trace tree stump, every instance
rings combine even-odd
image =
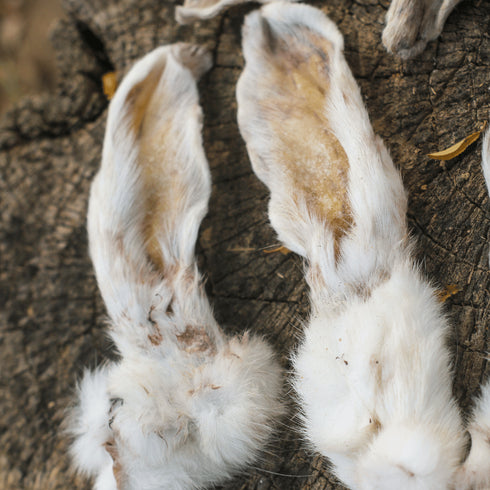
[[[25,99],[0,123],[0,257],[0,329],[1,382],[0,411],[0,488],[5,489],[90,489],[90,482],[69,472],[68,443],[60,425],[84,367],[92,367],[112,355],[105,330],[105,313],[88,255],[85,222],[89,186],[99,164],[108,106],[101,85],[102,74],[114,70],[121,76],[137,58],[159,45],[182,40],[205,44],[213,51],[214,67],[198,85],[205,115],[204,140],[214,182],[209,214],[202,224],[198,248],[201,270],[207,277],[207,289],[220,325],[231,334],[249,329],[270,339],[287,371],[289,354],[296,345],[309,309],[301,260],[295,255],[265,254],[263,249],[278,243],[266,215],[268,192],[253,174],[236,123],[235,85],[243,66],[240,43],[243,16],[257,5],[235,7],[214,20],[183,27],[174,22],[174,2],[151,0],[65,0],[66,19],[60,21],[53,35],[61,81],[56,94]],[[345,55],[362,90],[375,131],[383,137],[402,173],[409,196],[409,225],[418,242],[418,260],[426,275],[439,287],[456,284],[462,290],[445,301],[454,330],[450,342],[454,355],[454,392],[465,415],[490,369],[487,362],[490,286],[488,259],[490,236],[490,207],[480,167],[481,142],[472,145],[463,155],[446,162],[430,160],[425,154],[444,148],[480,128],[490,115],[490,2],[464,0],[450,16],[442,36],[413,61],[402,62],[385,53],[380,41],[388,0],[332,0],[313,3],[335,20],[345,37]],[[307,450],[297,431],[297,409],[292,401],[289,415],[279,427],[274,440],[258,462],[222,488],[229,489],[343,489],[329,472],[325,459]]]

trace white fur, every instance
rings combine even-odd
[[[468,426],[468,430],[471,437],[471,449],[468,457],[458,472],[455,484],[455,489],[486,490],[490,488],[490,381],[487,382],[482,389],[481,397],[478,399]]]
[[[482,168],[487,188],[490,195],[490,127],[484,135],[482,145]],[[490,248],[489,250],[489,266],[490,264]]]
[[[101,168],[92,185],[88,218],[90,250],[99,286],[111,320],[110,333],[121,358],[94,372],[85,374],[78,391],[79,401],[70,418],[70,430],[75,439],[71,450],[77,470],[94,477],[96,490],[131,489],[182,489],[199,488],[219,482],[255,458],[270,434],[273,421],[282,411],[278,398],[281,384],[280,370],[268,345],[260,339],[247,336],[228,339],[215,322],[197,270],[194,251],[199,225],[207,210],[211,181],[201,139],[201,113],[195,80],[210,67],[210,56],[204,49],[184,44],[157,48],[135,64],[118,89],[110,105]],[[143,228],[146,218],[159,226],[148,238]],[[162,264],[151,254],[152,236],[157,239],[157,248]]]
[[[71,451],[73,457],[77,457],[77,464],[80,471],[88,475],[100,473],[107,467],[111,468],[112,475],[112,460],[103,446],[110,436],[110,430],[107,423],[107,414],[110,409],[110,402],[107,396],[107,369],[100,368],[93,372],[86,371],[78,389],[80,402],[71,415],[72,416],[70,429],[75,438]]]
[[[255,172],[271,191],[269,210],[270,221],[284,245],[307,258],[306,277],[310,287],[311,315],[305,327],[304,337],[293,358],[295,375],[294,384],[303,414],[304,434],[312,446],[332,462],[334,471],[343,483],[352,489],[451,489],[465,452],[465,435],[460,413],[452,396],[451,362],[446,345],[448,324],[434,290],[420,275],[413,262],[405,217],[407,202],[401,179],[382,141],[374,134],[357,85],[344,59],[342,37],[333,23],[318,10],[308,6],[274,3],[248,15],[243,30],[243,49],[246,64],[237,88],[239,126]],[[309,196],[287,178],[280,138],[281,121],[294,117],[294,107],[283,114],[282,104],[270,105],[285,89],[269,81],[272,73],[284,73],[293,78],[300,102],[304,72],[296,75],[289,59],[293,57],[298,67],[306,67],[317,50],[324,52],[324,104],[318,106],[317,120],[337,138],[348,158],[348,197],[353,223],[340,240],[338,256],[334,249],[334,234],[323,216],[319,215],[307,204]],[[475,413],[476,420],[488,413],[490,404],[485,397]],[[316,168],[315,154],[302,154],[304,167]],[[323,166],[328,167],[333,163],[326,157]],[[318,180],[325,177],[318,167]]]
[[[482,167],[483,173],[487,187],[490,194],[490,127],[484,135],[482,145]]]
[[[471,438],[471,450],[466,460],[458,472],[455,484],[455,489],[486,490],[490,488],[490,380],[483,386],[480,398],[477,400],[467,428]],[[487,187],[490,193],[490,129],[485,132],[482,144],[482,167]]]
[[[223,11],[223,10],[233,6],[248,2],[250,0],[215,0],[213,4],[206,0],[185,0],[183,6],[177,6],[175,12],[175,17],[177,22],[185,25],[200,20],[206,20],[214,17]],[[264,4],[276,0],[256,0],[260,3]],[[289,0],[293,2],[298,0]]]
[[[461,0],[392,0],[386,16],[386,25],[382,37],[383,43],[388,51],[406,59],[417,55],[424,50],[428,42],[437,38],[441,33],[447,18],[452,11]]]

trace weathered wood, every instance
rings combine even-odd
[[[114,69],[122,74],[136,58],[158,45],[183,40],[204,43],[214,52],[215,66],[199,85],[205,116],[204,141],[214,180],[210,211],[201,228],[199,252],[202,271],[208,276],[207,286],[218,320],[230,334],[248,329],[266,336],[274,344],[285,368],[308,311],[307,293],[298,256],[263,253],[263,248],[277,243],[266,217],[268,193],[252,173],[236,122],[235,85],[243,64],[240,48],[240,29],[244,14],[255,6],[238,7],[209,22],[183,27],[174,22],[172,3],[143,0],[69,0],[64,4],[69,17],[60,23],[53,36],[61,78],[57,94],[27,99],[2,120],[0,128],[0,295],[2,306],[0,313],[0,486],[3,490],[89,488],[88,482],[69,473],[67,443],[60,426],[77,378],[85,366],[93,366],[112,354],[104,333],[105,314],[88,257],[85,225],[88,190],[99,163],[107,106],[101,87],[101,74]],[[409,218],[412,232],[418,239],[418,255],[422,268],[437,285],[458,284],[462,290],[445,302],[454,326],[455,393],[465,413],[490,369],[487,362],[490,286],[488,255],[490,236],[490,207],[480,168],[480,141],[462,155],[448,162],[430,161],[425,154],[445,147],[480,128],[490,111],[490,3],[479,0],[463,1],[451,15],[441,36],[417,60],[401,63],[383,51],[380,39],[387,3],[368,0],[329,0],[328,4],[316,2],[337,23],[345,36],[346,56],[363,92],[375,130],[384,138],[401,170],[410,195]],[[294,427],[298,424],[293,404],[273,443],[256,466],[226,485],[225,489],[326,489],[341,488],[329,474],[322,458],[307,451]]]

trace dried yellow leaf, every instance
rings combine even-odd
[[[428,157],[438,160],[449,160],[463,153],[466,148],[473,143],[480,137],[481,131],[478,131],[468,136],[462,140],[453,145],[446,149],[438,152],[428,154]]]
[[[103,92],[107,99],[111,100],[115,93],[117,86],[117,78],[115,72],[108,72],[102,76]]]
[[[276,253],[278,252],[284,255],[291,253],[291,250],[281,245],[282,246],[277,247],[272,249],[264,250],[264,253],[270,254],[271,253]]]
[[[448,298],[456,294],[461,291],[461,288],[457,285],[454,284],[446,286],[444,289],[438,291],[437,294],[438,298],[441,303],[445,302]]]
[[[203,247],[208,248],[212,247],[212,235],[213,231],[212,227],[208,227],[201,232],[200,242]]]

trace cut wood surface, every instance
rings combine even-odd
[[[271,340],[287,372],[289,355],[301,334],[303,320],[309,313],[301,260],[293,254],[265,254],[262,250],[279,245],[267,220],[268,191],[253,174],[236,122],[235,85],[243,66],[240,31],[244,15],[257,5],[252,4],[234,8],[210,21],[180,27],[174,20],[175,3],[146,0],[66,0],[64,6],[68,17],[59,23],[53,35],[61,81],[56,94],[25,99],[0,122],[0,360],[0,489],[89,489],[91,483],[71,473],[62,421],[84,367],[91,367],[114,355],[105,334],[105,313],[87,251],[86,214],[89,185],[99,165],[108,105],[102,89],[102,75],[113,70],[121,77],[136,59],[157,46],[181,40],[205,44],[213,51],[214,67],[199,84],[204,114],[204,143],[214,179],[209,213],[201,228],[198,250],[201,269],[207,278],[206,287],[219,322],[229,334],[250,330]],[[313,3],[335,20],[345,37],[345,55],[362,90],[375,131],[383,137],[402,173],[409,196],[409,225],[418,242],[417,255],[422,270],[437,286],[457,285],[461,290],[444,301],[454,329],[450,344],[454,357],[454,392],[465,415],[470,410],[472,397],[478,394],[481,381],[488,377],[490,278],[488,260],[490,236],[490,205],[480,166],[481,140],[450,161],[434,161],[425,156],[435,148],[446,148],[482,127],[490,112],[490,3],[479,0],[462,1],[450,17],[439,40],[432,42],[416,60],[401,62],[385,52],[380,41],[388,2],[367,0],[333,0]],[[289,415],[280,422],[273,441],[256,464],[225,485],[224,489],[342,489],[328,470],[326,462],[306,448],[297,430],[297,407],[291,402]]]

